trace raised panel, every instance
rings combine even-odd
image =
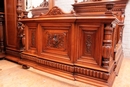
[[[93,57],[94,56],[94,52],[95,40],[95,32],[97,31],[84,31],[83,34],[84,41],[83,44],[83,54],[84,56]]]
[[[39,26],[41,26],[41,30],[39,30],[40,34],[41,34],[39,40],[40,40],[42,41],[39,41],[40,47],[39,46],[40,52],[40,54],[39,55],[46,59],[54,61],[69,63],[69,65],[71,61],[72,63],[72,59],[70,55],[71,55],[71,46],[72,48],[71,41],[71,37],[72,27],[71,27],[72,25],[68,23],[54,23],[56,24],[52,23],[43,23]]]
[[[27,29],[28,33],[26,36],[27,40],[26,38],[27,42],[27,47],[26,45],[27,49],[26,50],[27,52],[36,54],[37,52],[37,27],[30,27],[30,26],[27,28],[28,30]]]
[[[68,45],[67,47],[68,43],[68,30],[44,30],[43,33],[44,33],[43,36],[44,43],[43,44],[43,52],[47,52],[52,53],[63,55],[67,55]]]
[[[16,1],[14,0],[5,0],[5,6],[6,4],[5,11],[5,18],[6,22],[5,20],[6,24],[6,40],[7,46],[13,48],[11,47],[16,48],[17,46],[17,33],[16,20],[16,16],[17,18],[16,13]]]
[[[29,44],[29,49],[35,49],[36,47],[36,28],[29,28],[29,41],[30,39]]]
[[[100,24],[96,25],[90,25],[92,24],[88,25],[80,25],[79,23],[78,28],[79,26],[78,30],[79,29],[78,35],[79,33],[78,44],[78,50],[79,48],[78,53],[78,57],[76,61],[76,64],[84,65],[83,66],[87,64],[88,65],[93,64],[91,65],[96,65],[100,63],[101,59],[101,55],[102,45],[101,47],[102,41],[102,34],[99,33],[102,32],[102,26],[101,28]]]

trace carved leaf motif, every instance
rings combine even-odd
[[[92,50],[91,51],[92,47],[92,39],[91,35],[87,35],[86,40],[86,52],[89,54],[91,54]]]
[[[35,47],[35,46],[36,42],[35,44],[36,40],[36,36],[35,31],[32,31],[31,34],[31,47]]]

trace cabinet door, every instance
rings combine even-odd
[[[38,38],[37,34],[38,36],[37,32],[38,28],[38,24],[37,23],[33,23],[29,22],[31,23],[26,23],[25,28],[25,40],[26,38],[25,45],[25,50],[24,51],[28,53],[35,54],[37,54],[37,49],[39,45],[38,43],[37,45],[38,39]]]
[[[59,62],[64,63],[71,63],[72,65],[71,47],[72,49],[71,41],[72,33],[71,35],[72,31],[72,24],[70,23],[41,23],[40,26],[42,28],[39,28],[40,30],[38,37],[39,39],[40,37],[39,44],[40,44],[39,49],[40,49],[39,52],[40,54],[38,55],[40,55],[46,59]]]
[[[76,64],[79,65],[83,66],[85,67],[90,65],[90,66],[94,65],[93,66],[101,65],[101,61],[102,57],[101,52],[102,54],[102,47],[103,35],[102,37],[103,33],[103,25],[99,24],[81,23],[83,24],[79,24],[78,27],[78,35],[77,33],[78,37],[77,40],[78,54],[77,59],[75,61]]]

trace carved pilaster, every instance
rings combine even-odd
[[[102,50],[102,65],[104,68],[108,68],[111,60],[112,52],[112,37],[113,29],[110,24],[107,24],[104,30],[104,36]]]
[[[20,51],[23,51],[25,48],[25,35],[24,28],[24,24],[23,24],[20,22],[18,22],[18,39],[19,47]]]

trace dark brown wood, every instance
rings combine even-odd
[[[26,65],[22,65],[22,68],[25,69],[29,69],[30,67]]]

